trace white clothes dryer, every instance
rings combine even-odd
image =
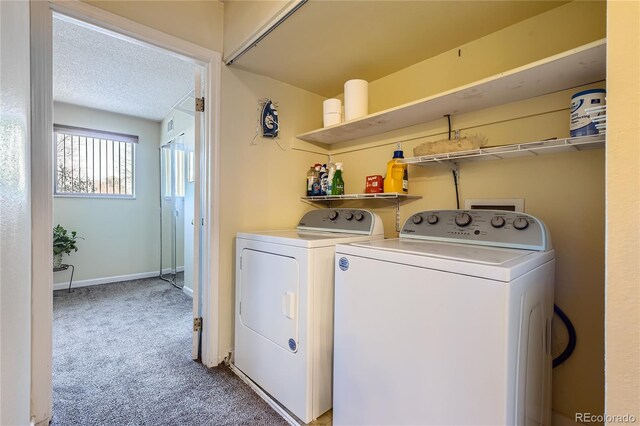
[[[303,216],[295,230],[238,233],[236,243],[236,301],[234,365],[278,402],[306,424],[331,409],[332,404],[334,269],[335,259],[335,246],[339,243],[362,242],[381,239],[385,236],[380,216],[366,210],[350,209],[321,209],[308,212]]]
[[[553,312],[554,252],[546,227],[540,220],[522,213],[480,210],[423,211],[409,218],[404,225],[399,238],[336,246],[336,265],[333,423],[342,425],[550,425],[551,370],[550,329]]]

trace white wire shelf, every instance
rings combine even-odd
[[[313,196],[304,196],[300,199],[311,201],[328,201],[351,200],[368,200],[372,199],[395,200],[403,200],[418,199],[423,198],[420,196],[393,192],[395,193],[371,193],[353,194],[335,195]]]
[[[605,143],[605,135],[600,134],[596,135],[549,140],[517,144],[507,145],[463,151],[438,154],[423,156],[406,158],[398,161],[402,163],[410,164],[427,167],[437,165],[443,165],[455,170],[457,163],[479,161],[487,161],[523,157],[534,157],[540,155],[600,148],[604,147]]]

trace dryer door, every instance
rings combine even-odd
[[[240,319],[242,324],[279,346],[291,352],[297,352],[298,336],[298,303],[299,281],[299,265],[295,258],[282,255],[247,249],[243,249],[241,257],[240,286]]]

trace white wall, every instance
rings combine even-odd
[[[30,159],[30,111],[29,2],[1,2],[0,7],[0,170],[0,269],[0,425],[28,425],[30,418],[31,336],[31,266]]]
[[[54,103],[54,123],[135,135],[139,137],[135,155],[135,199],[82,198],[54,197],[54,224],[60,224],[69,230],[75,230],[85,240],[78,240],[79,251],[63,258],[63,262],[75,264],[74,282],[120,276],[158,271],[159,266],[159,154],[160,126],[158,122],[61,103]],[[68,272],[55,273],[54,283],[68,282]]]

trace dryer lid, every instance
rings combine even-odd
[[[293,246],[307,248],[313,248],[333,246],[340,243],[348,244],[353,242],[366,241],[375,238],[381,239],[383,235],[374,236],[358,234],[341,233],[333,232],[318,232],[295,230],[275,230],[273,231],[259,231],[251,233],[243,232],[239,232],[236,237],[240,238],[255,241]]]

